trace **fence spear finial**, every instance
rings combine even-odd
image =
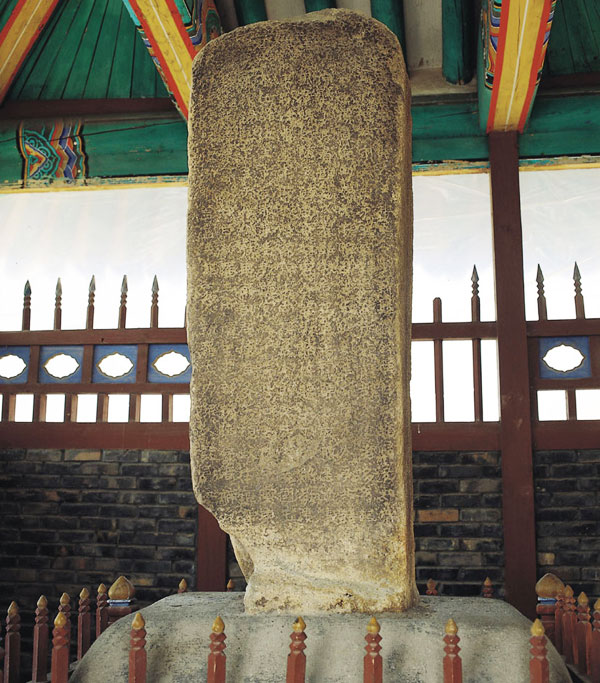
[[[29,280],[26,280],[26,282],[24,288],[24,296],[31,296],[32,291],[31,286]]]
[[[577,262],[575,262],[573,274],[573,278],[575,291],[575,295],[574,300],[575,300],[576,318],[580,319],[585,318],[584,302],[583,293],[582,295],[581,276]]]
[[[539,263],[537,266],[536,278],[537,288],[538,297],[537,295],[538,315],[538,320],[547,320],[547,307],[544,289],[544,278],[542,270]]]
[[[93,294],[96,290],[96,286],[95,275],[92,275],[89,285],[88,292],[89,290],[89,294]]]
[[[158,327],[158,297],[159,287],[157,277],[155,274],[152,285],[151,315],[150,316],[150,327]]]
[[[31,308],[31,297],[32,291],[31,286],[29,280],[27,280],[24,287],[24,294],[22,316],[22,331],[30,330]]]
[[[121,329],[125,328],[126,324],[127,304],[126,305],[128,288],[127,277],[125,274],[123,277],[121,288],[121,295],[119,311],[118,322],[118,328]]]
[[[88,302],[86,320],[86,329],[93,329],[94,312],[94,308],[96,285],[95,277],[96,276],[92,275],[89,285],[88,290]]]
[[[61,312],[62,289],[61,279],[60,276],[57,280],[55,291],[55,297],[54,320],[54,330],[60,330],[61,328],[62,310]]]

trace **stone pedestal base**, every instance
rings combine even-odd
[[[410,681],[414,683],[438,683],[443,679],[442,668],[444,626],[450,617],[456,621],[459,631],[464,683],[527,683],[529,679],[529,630],[531,623],[516,610],[504,602],[481,598],[456,598],[432,597],[422,598],[418,606],[401,613],[384,613],[376,615],[381,627],[384,681]],[[228,683],[258,681],[265,683],[285,680],[286,661],[294,618],[289,615],[248,615],[243,612],[243,593],[189,593],[170,596],[141,611],[146,621],[148,662],[148,683],[174,683],[206,680],[206,673],[209,638],[213,621],[218,614],[225,622]],[[306,681],[324,683],[362,683],[364,638],[369,617],[364,614],[327,614],[306,617]],[[129,634],[132,617],[125,617],[109,628],[84,657],[70,683],[127,682]],[[550,683],[568,683],[570,679],[563,662],[553,647],[549,647]]]

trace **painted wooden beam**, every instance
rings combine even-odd
[[[447,81],[454,84],[464,84],[469,82],[474,76],[477,26],[474,0],[442,0],[442,72]]]
[[[213,0],[195,0],[192,15],[188,11],[186,5],[179,0],[123,0],[168,90],[184,118],[188,118],[188,106],[191,89],[191,74],[192,62],[198,50],[212,38],[221,34],[222,30],[218,14]]]
[[[58,0],[19,0],[0,33],[0,104],[1,104],[13,80],[17,74],[23,62],[58,4]]]
[[[480,119],[481,126],[486,132],[518,130],[523,133],[538,86],[550,35],[556,0],[484,0],[482,16],[482,44],[479,49],[478,84]]]

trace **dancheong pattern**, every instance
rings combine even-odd
[[[81,138],[81,122],[59,120],[54,122],[33,124],[29,122],[20,124],[18,131],[18,146],[24,161],[23,178],[37,180],[59,179],[74,180],[85,177],[86,171],[85,155]]]

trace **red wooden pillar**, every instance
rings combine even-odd
[[[32,673],[32,679],[33,683],[45,683],[47,679],[48,649],[49,633],[48,618],[47,599],[43,595],[38,599],[35,615],[35,622],[33,634],[33,650]]]
[[[67,683],[68,679],[69,667],[70,629],[67,617],[63,611],[60,611],[55,619],[54,624],[52,644],[51,669],[51,683]]]
[[[443,661],[443,679],[444,683],[462,683],[462,662],[459,653],[461,648],[458,645],[460,639],[457,634],[458,628],[453,619],[449,619],[445,627],[445,635],[443,639],[445,644],[444,650],[445,654]]]
[[[531,628],[531,636],[530,641],[531,647],[530,652],[531,656],[530,663],[530,683],[549,683],[549,664],[547,658],[546,639],[543,626],[540,620],[536,619]]]
[[[137,612],[132,622],[130,636],[129,667],[129,683],[146,683],[147,656],[145,648],[146,644],[146,637],[145,622],[140,612]]]
[[[91,633],[91,624],[90,603],[89,592],[87,588],[83,588],[79,595],[78,618],[77,647],[77,660],[79,661],[85,654],[90,647]]]
[[[210,653],[208,657],[207,674],[207,683],[225,683],[226,679],[226,657],[224,653],[226,636],[224,632],[225,627],[221,617],[217,616],[212,627],[212,632],[210,636]]]
[[[4,683],[19,683],[20,679],[20,653],[21,649],[20,620],[19,610],[17,604],[13,601],[10,605],[7,612],[6,623],[4,666]]]
[[[226,549],[227,535],[222,531],[213,515],[199,504],[198,509],[198,520],[196,573],[197,577],[196,587],[198,591],[224,591],[227,582],[226,573]]]
[[[304,643],[307,637],[305,632],[306,625],[302,617],[298,617],[293,625],[293,630],[291,637],[290,652],[288,656],[287,662],[286,683],[305,683],[306,657],[303,651],[306,647]]]
[[[367,635],[365,636],[366,644],[365,649],[367,653],[364,658],[364,672],[363,679],[364,683],[382,683],[383,677],[383,660],[379,653],[382,649],[379,643],[382,639],[379,633],[380,626],[375,617],[372,617],[367,626]]]
[[[499,377],[501,400],[501,446],[503,489],[503,514],[506,600],[530,618],[535,618],[536,549],[533,484],[531,416],[527,338],[525,316],[522,241],[518,165],[517,132],[490,133],[489,142],[497,315]]]

